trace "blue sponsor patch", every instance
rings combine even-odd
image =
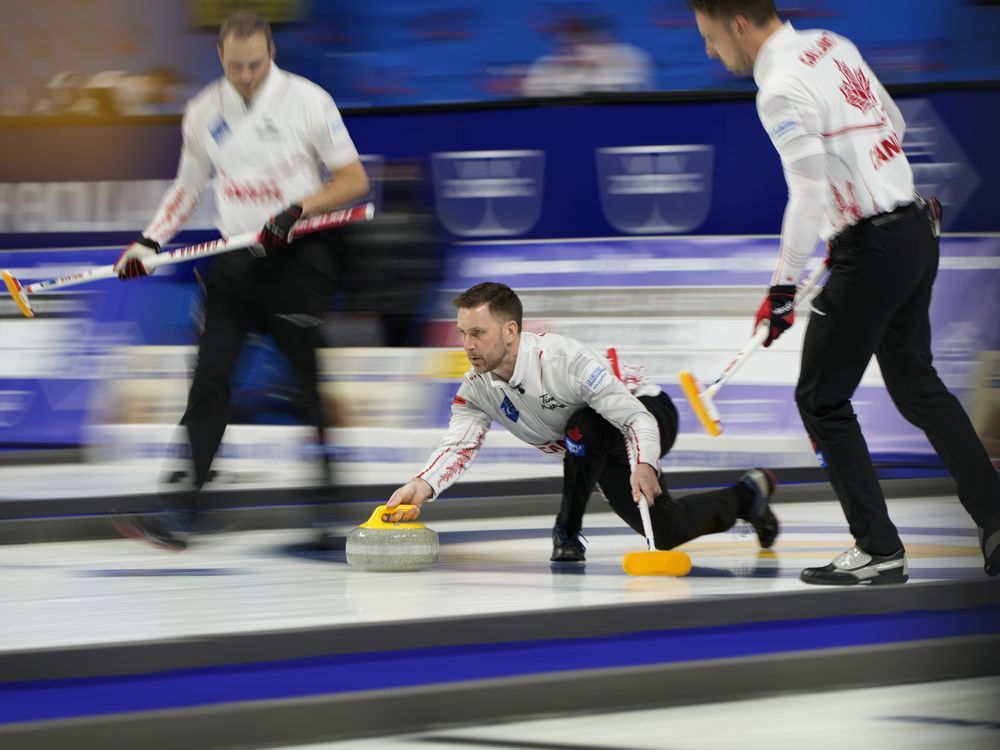
[[[603,385],[607,377],[607,370],[602,366],[598,365],[590,374],[584,382],[584,386],[595,392]]]
[[[218,146],[221,141],[230,131],[228,124],[224,118],[220,118],[214,125],[210,127],[210,135]]]
[[[505,395],[503,400],[501,403],[500,407],[506,417],[513,422],[517,422],[519,418],[519,412],[506,394]]]
[[[798,125],[797,121],[789,119],[781,122],[774,129],[773,134],[774,138],[779,139],[795,129]]]
[[[565,443],[567,452],[575,456],[581,457],[585,455],[586,451],[585,444],[577,442],[566,436]]]

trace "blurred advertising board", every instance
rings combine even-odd
[[[982,352],[976,372],[975,388],[970,415],[982,441],[994,463],[1000,468],[1000,350]]]
[[[342,429],[405,431],[438,428],[447,423],[450,400],[467,365],[458,345],[450,299],[455,292],[487,279],[501,279],[519,291],[524,302],[527,330],[560,332],[579,338],[601,352],[614,345],[623,361],[639,365],[676,400],[682,413],[682,432],[696,437],[700,431],[676,385],[678,370],[689,370],[709,382],[749,338],[753,314],[774,258],[774,237],[687,237],[623,237],[594,241],[518,241],[465,243],[454,245],[426,348],[335,348],[321,354],[322,391],[330,425]],[[36,299],[44,313],[31,320],[21,317],[11,300],[0,300],[0,330],[7,345],[0,366],[0,445],[44,445],[86,443],[86,429],[95,425],[173,425],[184,410],[200,293],[192,279],[160,274],[132,285],[106,281]],[[945,382],[969,405],[980,376],[982,353],[1000,348],[1000,236],[944,237],[941,266],[931,309],[936,365]],[[715,401],[724,413],[727,439],[801,440],[802,428],[792,399],[805,317],[775,347],[754,356]],[[296,425],[293,378],[267,338],[251,337],[234,377],[234,421],[263,427]],[[927,441],[895,412],[873,362],[856,396],[857,409],[873,451],[880,454],[928,454]],[[2,267],[20,261],[19,274],[28,280],[51,274],[55,257],[64,269],[113,260],[114,249],[103,250],[0,253]],[[723,443],[704,443],[693,463],[707,463],[730,449]]]
[[[565,332],[601,349],[611,345],[642,366],[686,409],[674,383],[681,368],[710,381],[749,337],[750,321],[772,268],[786,192],[777,158],[749,101],[727,100],[349,114],[347,124],[373,175],[396,159],[423,161],[438,220],[453,237],[428,350],[337,349],[324,356],[323,387],[334,430],[405,430],[440,429],[464,364],[456,346],[449,296],[481,280],[504,280],[523,295],[529,329]],[[5,294],[0,299],[0,446],[84,445],[93,427],[171,426],[182,410],[201,297],[192,264],[168,268],[139,283],[101,282],[35,298],[39,318],[25,321]],[[26,283],[112,262],[146,222],[175,169],[181,137],[177,120],[141,123],[63,124],[0,127],[5,169],[0,184],[0,264]],[[992,146],[999,97],[991,90],[967,90],[899,98],[909,123],[904,143],[921,191],[942,196],[946,209],[941,269],[932,306],[937,367],[946,381],[969,406],[981,353],[1000,350],[1000,214],[994,208],[1000,189],[1000,151]],[[781,456],[798,456],[801,430],[792,398],[803,326],[801,320],[776,348],[755,356],[724,393],[727,440],[772,439]],[[237,373],[235,407],[241,421],[257,428],[292,428],[287,374],[266,340],[253,340]],[[875,452],[927,454],[927,443],[895,413],[873,365],[858,391],[858,413]],[[176,244],[213,236],[211,202],[206,200]],[[692,451],[691,462],[717,460],[730,449],[718,442]],[[685,440],[695,439],[699,430],[689,414],[681,418]]]
[[[753,235],[778,233],[787,194],[778,159],[759,121],[752,99],[440,110],[412,112],[348,113],[345,121],[372,174],[377,174],[384,163],[412,159],[424,165],[427,195],[442,226],[456,239],[554,239],[673,234]],[[178,121],[141,124],[9,126],[0,128],[0,149],[5,155],[0,194],[0,248],[94,245],[128,239],[148,221],[161,189],[174,174],[181,142]],[[945,207],[944,228],[950,232],[1000,232],[1000,215],[993,209],[1000,190],[1000,149],[995,149],[990,124],[1000,117],[1000,96],[995,90],[971,90],[898,97],[908,124],[903,143],[922,195],[939,195]],[[211,205],[203,205],[188,229],[204,232],[211,224]]]

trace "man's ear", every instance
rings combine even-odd
[[[507,338],[508,342],[512,342],[519,334],[518,323],[517,325],[516,321],[510,320],[505,325],[505,330],[507,334]]]

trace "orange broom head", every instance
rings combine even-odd
[[[631,576],[664,576],[679,577],[687,575],[692,567],[691,559],[686,553],[674,550],[669,551],[650,551],[634,552],[626,554],[622,563],[624,572]]]
[[[24,316],[30,318],[35,317],[27,297],[17,279],[7,271],[3,270],[0,274],[11,296]]]
[[[718,420],[712,418],[703,400],[700,387],[693,375],[689,372],[683,370],[679,375],[680,385],[694,413],[708,434],[714,437],[721,435],[721,425]]]

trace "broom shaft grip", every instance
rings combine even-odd
[[[640,495],[640,501],[638,504],[644,532],[649,550],[652,551],[656,550],[653,533],[648,504],[644,495]]]
[[[753,336],[716,379],[705,391],[705,396],[710,399],[721,389],[742,366],[746,361],[767,339],[770,325],[763,321],[757,328]],[[821,262],[803,281],[797,291],[795,307],[797,308],[810,303],[818,294],[822,287],[817,286],[819,281],[827,271],[825,263]]]

